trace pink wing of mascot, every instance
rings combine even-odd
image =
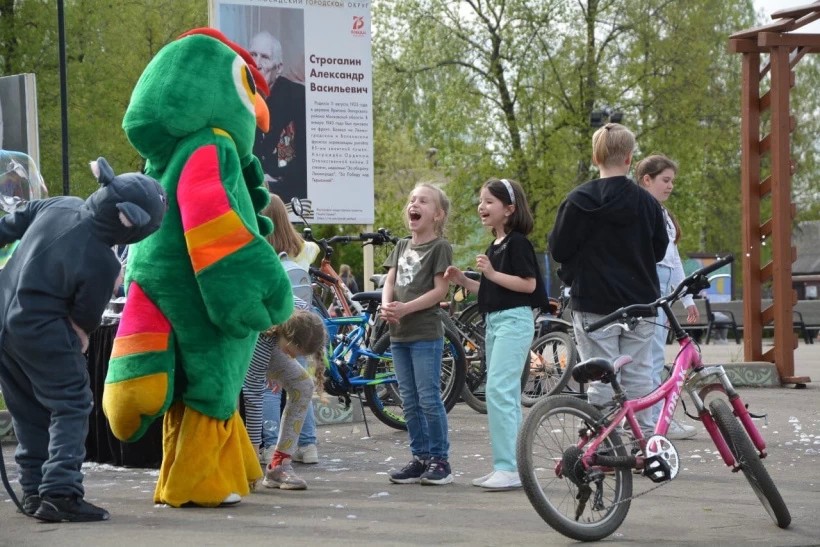
[[[159,232],[130,249],[126,276],[127,300],[113,349],[102,403],[115,436],[126,441],[140,438],[152,421],[163,414],[163,461],[153,501],[177,507],[190,504],[209,507],[238,502],[262,472],[238,411],[237,402],[258,333],[289,318],[293,307],[290,284],[275,252],[263,237],[273,228],[268,220],[258,215],[269,199],[259,162],[252,152],[256,125],[266,131],[269,115],[262,96],[268,89],[248,53],[213,29],[196,29],[164,47],[148,65],[135,87],[122,125],[129,140],[146,160],[146,172],[161,182],[168,195],[169,208]]]

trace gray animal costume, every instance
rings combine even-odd
[[[25,513],[36,513],[40,498],[48,496],[82,499],[84,495],[81,467],[85,454],[84,446],[92,404],[92,397],[86,360],[83,354],[83,339],[98,326],[122,268],[111,246],[138,242],[158,230],[165,213],[167,200],[163,188],[152,178],[136,173],[116,175],[103,157],[96,162],[102,187],[85,200],[65,196],[32,201],[17,211],[0,219],[0,247],[19,239],[20,244],[0,275],[0,386],[11,414],[19,443],[15,455],[24,496]]]

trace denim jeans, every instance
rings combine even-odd
[[[270,389],[266,389],[263,394],[262,408],[263,412],[262,447],[276,446],[278,438],[278,429],[280,424],[281,414],[281,403],[282,395],[280,390],[273,394]],[[299,446],[305,446],[311,444],[316,444],[316,428],[313,403],[310,403],[299,437],[297,444]],[[308,363],[305,357],[297,357],[296,360],[304,367]]]
[[[669,330],[666,326],[668,320],[663,310],[658,309],[655,328],[651,346],[653,385],[656,387],[660,385],[662,373],[665,362],[665,345]],[[659,285],[661,294],[668,294],[672,275],[672,268],[658,264],[656,267],[659,280]],[[652,407],[652,416],[653,422],[657,423],[663,406],[663,400]]]
[[[447,459],[449,450],[447,414],[441,396],[440,380],[443,349],[443,338],[432,340],[425,340],[409,342],[391,342],[391,350],[410,441],[411,454],[422,459],[433,457]]]
[[[642,321],[633,331],[624,331],[619,325],[608,329],[604,327],[591,333],[584,332],[584,327],[602,318],[603,315],[585,312],[574,311],[572,315],[574,331],[580,358],[584,360],[596,357],[601,357],[613,362],[621,355],[629,355],[634,360],[622,368],[618,374],[618,381],[630,399],[644,396],[651,392],[655,387],[651,360],[652,356],[651,348],[654,325]],[[613,393],[611,386],[600,382],[591,382],[588,389],[588,401],[597,405],[605,405],[611,401]],[[655,422],[652,417],[652,408],[636,413],[636,418],[644,434],[651,435],[654,431]]]

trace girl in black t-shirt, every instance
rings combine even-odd
[[[533,246],[526,237],[533,229],[533,219],[522,188],[515,180],[492,178],[483,185],[480,192],[478,210],[482,224],[491,229],[495,238],[485,253],[476,257],[476,267],[482,274],[480,281],[469,280],[459,268],[450,266],[445,273],[445,278],[478,294],[479,310],[486,315],[485,347],[487,370],[486,396],[490,437],[493,455],[493,472],[472,481],[473,485],[492,490],[503,490],[521,487],[516,462],[516,438],[522,419],[520,401],[521,391],[520,380],[534,334],[533,308],[549,306]]]

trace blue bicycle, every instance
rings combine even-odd
[[[359,292],[352,296],[352,300],[362,305],[363,313],[359,315],[340,317],[325,317],[324,321],[328,330],[330,344],[324,376],[324,391],[335,396],[349,408],[352,396],[362,396],[373,413],[384,424],[397,429],[407,429],[391,355],[389,332],[383,331],[372,344],[368,345],[381,301],[381,291]],[[457,333],[446,328],[444,352],[442,359],[441,385],[442,397],[446,410],[450,411],[458,400],[465,381],[466,363],[463,347]]]

